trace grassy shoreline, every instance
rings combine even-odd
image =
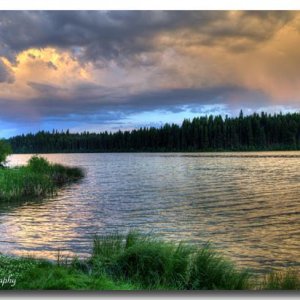
[[[8,201],[32,198],[39,198],[55,194],[58,188],[64,185],[75,181],[82,178],[84,176],[83,172],[80,168],[64,166],[59,164],[52,164],[42,157],[34,156],[33,155],[26,166],[11,168],[0,168],[0,201]]]
[[[176,244],[159,240],[153,237],[143,236],[135,232],[131,232],[125,236],[119,235],[104,236],[95,238],[93,248],[92,255],[86,259],[73,258],[72,262],[58,258],[56,263],[34,258],[19,258],[0,255],[0,289],[13,290],[134,290],[178,291],[183,290],[300,290],[300,279],[294,271],[288,271],[284,273],[270,273],[261,280],[246,270],[240,270],[232,263],[215,252],[209,245],[199,248],[181,243]]]

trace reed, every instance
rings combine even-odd
[[[270,272],[272,273],[266,275],[264,279],[262,284],[262,288],[268,290],[300,290],[300,279],[299,274],[296,270],[290,269],[285,272]]]
[[[83,177],[84,173],[80,168],[63,166],[58,164],[52,164],[42,157],[34,156],[29,160],[28,165],[14,168],[6,168],[0,169],[0,200],[7,200],[35,198],[39,198],[54,194],[57,190],[57,188],[65,184],[73,182]]]
[[[250,288],[250,274],[246,271],[240,271],[235,268],[234,265],[220,256],[208,245],[200,249],[194,246],[185,245],[182,243],[177,244],[165,242],[148,236],[144,237],[135,232],[131,232],[126,236],[121,236],[99,237],[94,240],[92,263],[97,272],[97,268],[116,278],[124,278],[141,286],[145,289],[190,290],[215,289],[229,290],[244,289]]]

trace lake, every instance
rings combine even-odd
[[[0,252],[19,255],[27,255],[55,259],[58,253],[65,256],[87,256],[90,252],[94,234],[121,233],[135,228],[145,233],[152,233],[165,240],[180,241],[202,245],[209,242],[226,256],[230,258],[240,266],[250,268],[256,272],[263,272],[273,268],[300,267],[300,152],[248,152],[246,153],[122,153],[90,154],[51,154],[43,155],[48,161],[83,167],[87,176],[79,182],[61,189],[55,197],[18,203],[0,203]],[[11,166],[25,164],[31,155],[13,155],[8,159]]]

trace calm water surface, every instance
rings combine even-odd
[[[90,253],[93,235],[111,232],[125,232],[132,228],[148,233],[153,233],[165,239],[176,241],[183,240],[190,243],[202,244],[209,241],[240,266],[249,267],[259,272],[272,268],[300,267],[300,152],[262,152],[258,153],[211,153],[191,154],[187,153],[93,154],[53,154],[44,156],[53,162],[83,167],[87,175],[82,181],[60,190],[57,196],[37,201],[32,200],[25,203],[0,204],[0,252],[11,254],[24,255],[28,254],[52,259],[57,257],[58,249],[62,255],[70,256],[74,255],[85,256]],[[10,166],[25,164],[31,155],[14,155],[10,157]]]

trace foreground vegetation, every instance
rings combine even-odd
[[[167,152],[180,151],[245,151],[268,150],[300,150],[300,113],[277,114],[271,115],[263,112],[260,114],[255,113],[244,117],[242,110],[238,117],[206,116],[198,117],[191,120],[185,119],[180,126],[176,124],[166,124],[159,128],[142,128],[130,131],[120,131],[113,133],[104,132],[100,133],[93,133],[85,132],[81,133],[59,132],[58,131],[48,132],[42,131],[35,134],[20,135],[10,138],[9,141],[13,149],[14,153],[62,153],[69,152],[73,153],[78,152],[120,152],[163,151]]]
[[[209,246],[198,248],[181,244],[177,245],[142,236],[136,233],[132,232],[125,236],[116,235],[107,237],[95,238],[93,250],[90,258],[84,260],[74,259],[70,261],[59,259],[55,263],[31,258],[14,258],[6,256],[0,256],[0,279],[7,279],[5,283],[0,284],[1,289],[28,289],[32,290],[49,289],[63,290],[67,289],[74,290],[213,290],[264,290],[289,290],[300,289],[300,280],[296,274],[290,271],[284,274],[280,273],[273,273],[260,280],[249,272],[245,270],[239,270],[230,262],[220,256]]]
[[[4,167],[0,168],[0,200],[13,200],[44,197],[48,195],[51,195],[56,192],[57,188],[67,183],[70,183],[83,177],[83,172],[80,168],[63,166],[59,164],[55,164],[49,163],[45,158],[34,156],[29,160],[28,165],[14,168],[6,168]]]

